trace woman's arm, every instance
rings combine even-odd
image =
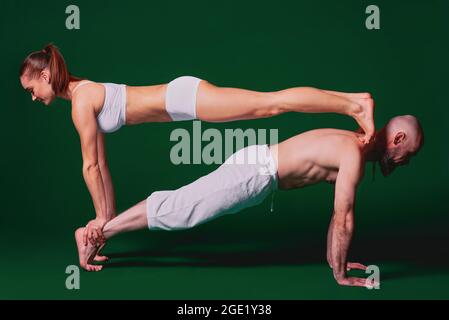
[[[100,171],[106,196],[106,216],[108,221],[113,219],[116,215],[116,208],[114,187],[112,181],[108,164],[107,162],[105,144],[105,138],[103,133],[97,130],[97,139],[98,159]]]
[[[96,214],[96,219],[88,224],[87,232],[85,234],[85,244],[87,244],[88,237],[94,245],[96,241],[104,238],[102,234],[102,229],[107,220],[107,205],[105,189],[103,185],[103,180],[101,174],[97,149],[97,124],[94,109],[92,105],[88,103],[86,99],[77,99],[77,101],[73,101],[72,108],[72,117],[75,127],[79,134],[81,146],[83,162],[82,172],[86,184],[90,193],[94,206]]]

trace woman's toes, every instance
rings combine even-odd
[[[98,265],[92,265],[93,269],[92,271],[98,272],[102,270],[102,266]]]
[[[373,138],[373,136],[371,135],[365,135],[364,139],[364,143],[366,144],[370,144]]]
[[[85,269],[90,272],[97,272],[102,270],[102,266],[96,265],[89,265],[91,264],[87,265]]]
[[[364,136],[359,136],[358,138],[361,143],[366,144],[366,137]]]
[[[371,98],[372,97],[370,93],[366,92],[364,93],[363,94],[363,98]]]

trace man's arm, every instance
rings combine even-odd
[[[347,257],[351,242],[354,228],[354,216],[355,198],[357,186],[363,175],[363,161],[362,156],[358,150],[348,150],[341,159],[335,187],[334,212],[329,228],[328,239],[328,260],[333,270],[334,277],[339,284],[343,285],[366,286],[366,280],[362,278],[347,277],[346,273],[348,265],[347,262]]]
[[[331,251],[332,238],[334,223],[334,212],[333,210],[332,214],[328,230],[327,237],[327,261],[330,267],[332,268],[332,249]]]
[[[331,269],[332,267],[333,269],[332,262],[332,249],[331,251],[332,245],[332,239],[334,224],[334,210],[331,217],[331,219],[328,230],[327,239],[327,261]],[[349,271],[352,269],[366,270],[367,268],[368,267],[360,263],[348,262],[347,263],[346,270]]]

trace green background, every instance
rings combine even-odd
[[[0,5],[2,79],[0,83],[2,102],[1,149],[0,298],[55,299],[116,298],[172,299],[366,299],[449,298],[448,195],[449,161],[447,143],[449,116],[447,100],[448,53],[448,1],[225,1],[75,1],[81,12],[81,30],[67,30],[65,26],[67,1],[23,1],[1,0]],[[391,177],[383,178],[379,171],[373,183],[370,165],[358,192],[355,234],[351,254],[352,260],[380,266],[381,290],[337,286],[325,261],[326,233],[333,202],[333,187],[326,184],[276,194],[273,213],[269,213],[270,197],[260,206],[184,231],[151,233],[146,230],[113,238],[105,250],[113,259],[101,273],[81,272],[81,290],[70,291],[65,288],[66,266],[78,263],[73,231],[94,216],[93,207],[81,173],[82,162],[78,136],[71,121],[69,101],[58,100],[48,108],[32,101],[18,81],[18,67],[27,54],[40,48],[53,41],[62,51],[72,73],[95,81],[145,85],[166,83],[181,75],[193,75],[222,86],[271,91],[297,86],[309,86],[349,92],[370,91],[376,100],[376,124],[379,128],[395,115],[412,114],[420,119],[425,130],[426,142],[420,154],[413,159],[408,167],[396,170]],[[119,213],[156,191],[177,188],[215,169],[216,165],[172,165],[169,160],[171,131],[178,127],[192,130],[192,121],[128,126],[107,136],[108,158],[117,196]],[[274,118],[216,124],[202,123],[203,128],[278,128],[280,140],[310,129],[324,127],[357,129],[353,119],[333,114],[285,114]],[[367,30],[365,8],[370,4],[379,5],[381,15],[381,30]]]

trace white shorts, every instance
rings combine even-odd
[[[146,199],[146,207],[149,230],[178,230],[190,228],[227,214],[236,213],[246,208],[259,204],[271,193],[277,189],[277,167],[268,145],[253,145],[240,150],[227,159],[222,165],[208,175],[202,177],[191,183],[176,190],[154,192]]]
[[[191,120],[196,119],[196,95],[199,83],[203,79],[191,76],[181,76],[168,83],[165,99],[166,110],[174,122],[175,121]]]

